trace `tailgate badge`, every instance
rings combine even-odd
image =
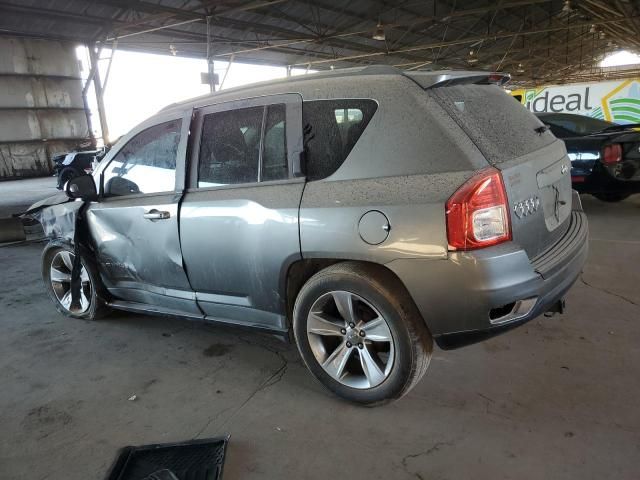
[[[533,196],[525,200],[515,203],[513,207],[514,214],[520,219],[536,212],[540,205],[540,200],[538,196]]]

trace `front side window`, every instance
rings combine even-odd
[[[374,100],[360,99],[345,99],[343,100],[327,100],[305,101],[303,105],[303,123],[305,133],[306,173],[308,180],[316,180],[328,177],[338,169],[347,157],[366,128],[377,108],[377,104]]]
[[[177,153],[180,139],[182,120],[173,120],[149,128],[134,136],[116,155],[105,169],[104,178],[104,191],[106,196],[118,196],[145,193],[154,193],[174,191]]]
[[[204,116],[199,154],[198,181],[198,188],[206,187],[257,182],[258,178],[261,130],[264,107],[255,107],[208,114]]]

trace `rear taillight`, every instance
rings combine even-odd
[[[622,148],[620,144],[614,143],[615,144],[606,145],[603,150],[603,154],[602,159],[603,163],[608,164],[613,164],[619,162],[622,158]]]
[[[487,247],[511,240],[511,227],[506,194],[501,174],[496,168],[488,168],[480,171],[461,186],[449,199],[446,204],[446,213],[448,241],[450,250],[469,250]]]

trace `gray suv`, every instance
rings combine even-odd
[[[309,75],[229,90],[169,106],[125,135],[100,163],[93,176],[77,177],[66,184],[67,195],[78,200],[43,209],[40,219],[52,240],[43,253],[43,277],[49,293],[61,313],[91,320],[111,309],[181,317],[249,327],[294,338],[302,357],[312,374],[337,395],[362,404],[375,404],[402,397],[420,380],[429,365],[433,340],[443,349],[455,348],[498,334],[547,312],[562,312],[563,297],[580,273],[587,256],[587,221],[569,178],[570,163],[563,143],[498,86],[509,77],[481,72],[404,72],[391,67],[371,66]]]

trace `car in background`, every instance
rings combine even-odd
[[[64,153],[52,157],[54,174],[58,178],[57,189],[62,190],[67,181],[78,176],[92,173],[94,164],[97,164],[108,151],[108,147],[102,147],[99,149],[85,150],[81,150]]]
[[[562,113],[537,113],[538,118],[549,127],[553,134],[564,141],[571,163],[571,175],[573,188],[579,192],[591,194],[602,201],[617,202],[625,199],[633,193],[640,193],[640,132],[637,130],[640,124],[618,124],[582,115]]]

